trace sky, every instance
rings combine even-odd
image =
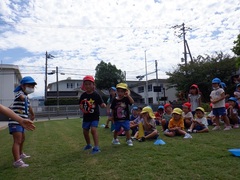
[[[171,72],[180,64],[183,57],[183,36],[178,37],[182,32],[183,22],[186,30],[186,39],[193,57],[200,55],[213,55],[217,52],[222,52],[225,54],[234,55],[231,49],[234,46],[233,41],[237,39],[237,36],[240,32],[240,0],[234,0],[158,0],[47,0],[0,0],[0,59],[2,64],[11,64],[18,65],[22,76],[32,76],[38,84],[35,91],[34,96],[44,96],[45,66],[45,54],[47,52],[56,58],[48,59],[48,72],[52,72],[57,66],[59,70],[59,81],[69,77],[73,79],[81,79],[86,75],[95,75],[95,68],[102,61],[110,63],[125,72],[127,80],[138,80],[136,76],[148,74],[147,80],[156,78],[154,71],[156,70],[155,63],[157,60],[158,78],[167,78],[166,72]],[[56,76],[52,75],[48,75],[48,83],[56,82]],[[187,61],[191,60],[188,55]]]

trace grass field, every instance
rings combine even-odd
[[[92,156],[89,151],[83,151],[82,148],[86,145],[82,134],[81,121],[78,119],[71,120],[60,120],[39,122],[35,123],[38,128],[33,132],[26,132],[26,139],[24,148],[26,153],[32,157],[24,161],[31,165],[27,168],[13,168],[12,163],[13,159],[11,154],[12,138],[8,133],[8,129],[0,130],[0,151],[1,155],[0,166],[0,180],[47,179],[61,179],[65,180],[72,179],[144,179],[157,179],[240,179],[240,158],[232,156],[227,150],[231,148],[240,148],[240,129],[236,129],[229,131],[213,131],[203,134],[192,134],[193,139],[184,139],[181,137],[170,138],[160,134],[160,138],[167,143],[164,145],[153,145],[154,141],[139,142],[134,141],[134,147],[127,147],[124,137],[120,137],[121,145],[115,146],[111,145],[112,137],[112,133],[107,129],[100,127],[98,128],[101,152]],[[106,121],[104,116],[98,124],[102,124]],[[158,126],[159,131],[161,126]]]

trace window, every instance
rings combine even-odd
[[[67,88],[73,88],[73,86],[74,88],[73,83],[67,83]]]
[[[148,92],[152,91],[152,84],[151,84],[149,85],[148,86]]]
[[[153,103],[153,98],[151,97],[152,98],[148,98],[148,103],[151,104]]]
[[[138,93],[143,93],[144,91],[144,86],[140,86],[139,88],[138,86]]]

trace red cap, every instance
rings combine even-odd
[[[95,81],[93,76],[89,75],[88,75],[84,77],[83,80],[84,81],[90,81],[94,83],[94,81]]]
[[[170,106],[172,105],[168,103],[164,105],[164,109],[165,109]]]
[[[192,84],[190,88],[194,88],[198,89],[198,85],[194,84]]]
[[[188,108],[189,110],[191,108],[191,104],[188,102],[185,103],[181,106],[184,106]]]

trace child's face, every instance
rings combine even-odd
[[[160,114],[163,114],[163,109],[158,109],[158,113]]]
[[[109,92],[109,93],[111,96],[115,96],[116,92],[116,90],[115,92],[112,88]]]
[[[136,110],[132,110],[132,114],[135,116],[139,115],[138,114],[138,111]]]
[[[197,89],[195,88],[191,88],[190,91],[191,94],[197,94]]]
[[[218,88],[219,86],[219,84],[217,83],[212,83],[212,87],[214,88]]]
[[[144,113],[142,113],[142,117],[145,118],[149,118],[149,114],[146,112]]]
[[[188,113],[189,112],[189,108],[185,106],[182,106],[182,109],[184,113]]]
[[[172,113],[172,108],[173,107],[169,106],[165,109],[165,112],[169,114]]]
[[[239,86],[236,88],[238,92],[239,90],[240,92],[240,86]]]
[[[126,92],[126,90],[119,88],[117,90],[117,94],[120,99],[123,98]]]
[[[205,117],[204,116],[204,113],[202,111],[198,110],[196,110],[195,115],[196,113],[196,117],[201,118]]]
[[[228,101],[229,105],[233,107],[235,106],[235,102],[233,101]]]
[[[84,81],[84,87],[87,93],[88,92],[92,92],[94,89],[94,83],[90,81]]]
[[[174,113],[173,112],[173,116],[174,120],[178,121],[179,120],[181,119],[181,115]]]

